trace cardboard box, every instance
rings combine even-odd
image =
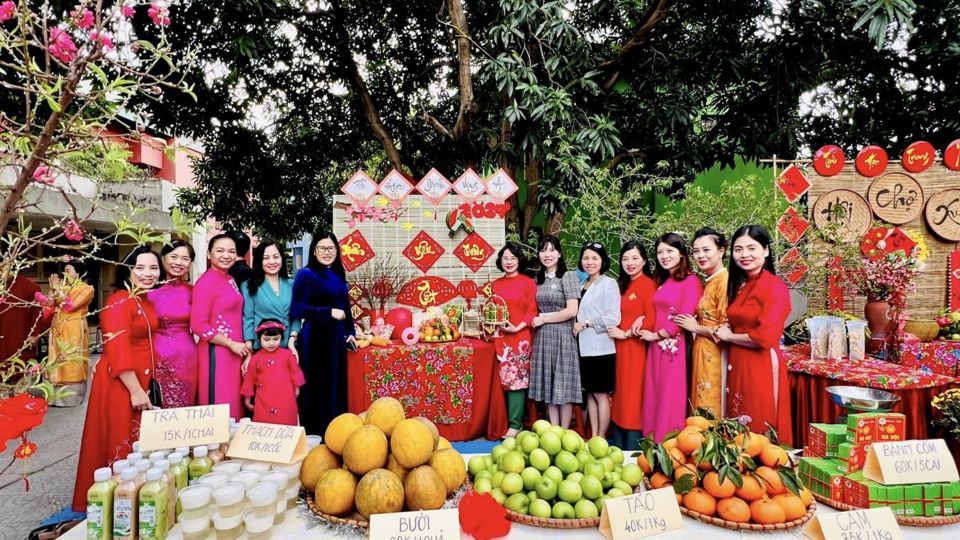
[[[912,484],[903,486],[904,492],[904,515],[908,516],[923,516],[924,512],[923,499],[923,486],[918,484]]]
[[[866,459],[866,455],[869,444],[856,444],[845,442],[838,445],[838,452],[842,470],[848,473],[853,473],[862,469]]]
[[[823,497],[831,498],[833,500],[842,501],[843,473],[839,466],[839,462],[834,459],[805,457],[800,459],[799,472],[804,485],[813,492]]]
[[[876,441],[900,441],[905,440],[905,415],[898,413],[875,413],[860,413],[848,415],[847,421],[846,442],[853,444],[863,444]]]
[[[942,515],[947,516],[951,516],[956,513],[955,508],[956,501],[958,494],[958,490],[960,490],[960,483],[956,482],[951,482],[942,486],[942,500],[943,498],[942,507]]]
[[[943,484],[923,484],[923,497],[924,517],[930,517],[939,516],[943,515]]]
[[[808,426],[809,438],[808,449],[811,455],[819,457],[834,458],[838,457],[838,447],[840,443],[845,442],[846,438],[846,425],[842,424],[823,424],[815,423]]]
[[[904,500],[904,486],[887,486],[887,498],[888,506],[890,506],[895,515],[900,516],[905,515]]]

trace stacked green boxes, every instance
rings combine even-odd
[[[876,441],[901,441],[905,439],[905,416],[899,413],[872,412],[852,414],[847,417],[846,432],[846,442],[853,444],[864,444]]]
[[[904,490],[904,515],[908,517],[919,517],[924,515],[923,492],[923,486],[919,484],[911,484],[902,486]]]
[[[810,425],[808,429],[809,435],[808,440],[807,453],[815,457],[838,458],[838,446],[846,441],[847,432],[847,428],[846,424],[825,424],[815,423]]]
[[[843,473],[837,460],[828,458],[811,458],[805,457],[800,459],[799,470],[801,478],[806,486],[813,492],[822,497],[833,500],[842,501]]]
[[[861,470],[865,462],[867,450],[869,443],[863,444],[856,444],[847,442],[839,443],[838,450],[838,456],[841,466],[846,473],[853,473]]]

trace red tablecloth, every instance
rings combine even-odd
[[[391,395],[403,401],[405,397],[398,391],[402,387],[411,388],[410,392],[417,392],[416,386],[423,382],[416,374],[434,370],[439,355],[443,369],[464,370],[453,378],[472,385],[472,400],[460,401],[455,388],[449,397],[451,407],[469,407],[469,414],[463,408],[450,414],[442,413],[448,407],[432,408],[425,404],[417,404],[418,410],[431,411],[427,415],[438,414],[434,419],[440,435],[452,441],[460,441],[482,438],[497,439],[503,436],[508,427],[506,407],[493,345],[480,340],[467,339],[452,343],[430,344],[424,343],[413,346],[397,345],[382,348],[371,347],[348,353],[348,407],[351,412],[359,413],[367,409],[371,401],[371,388],[375,396]],[[390,362],[395,362],[398,367],[409,361],[416,364],[410,369],[393,372],[397,385],[368,385],[364,374],[371,374]],[[456,357],[465,351],[469,354],[469,362],[465,362],[463,356]]]
[[[907,438],[920,439],[933,437],[930,426],[933,412],[931,401],[939,393],[949,388],[960,387],[960,380],[871,358],[860,361],[852,361],[848,359],[811,361],[809,357],[809,347],[804,344],[783,349],[787,362],[792,396],[794,445],[799,448],[807,443],[807,426],[811,423],[833,423],[842,412],[841,408],[832,402],[826,391],[827,386],[848,385],[882,389],[902,397],[892,411],[904,413],[907,418]]]

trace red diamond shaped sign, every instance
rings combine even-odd
[[[800,261],[800,255],[798,249],[794,247],[786,252],[779,262],[780,272],[784,277],[786,281],[792,285],[796,285],[808,271],[808,267]]]
[[[464,263],[469,268],[476,273],[494,253],[494,248],[485,240],[479,235],[475,233],[471,233],[455,248],[454,255]]]
[[[473,202],[484,193],[486,186],[480,177],[472,168],[464,172],[453,185],[453,189],[467,202]]]
[[[375,256],[375,252],[359,230],[355,230],[340,240],[341,257],[345,270],[349,272],[371,259]]]
[[[402,252],[412,263],[425,273],[436,263],[445,251],[443,247],[424,231],[420,231]]]
[[[417,190],[434,204],[439,204],[444,197],[448,194],[451,189],[451,184],[440,172],[433,168],[425,175],[417,185]]]
[[[356,283],[352,283],[348,290],[348,296],[352,302],[359,302],[363,295],[364,291],[363,287]]]
[[[784,213],[778,221],[777,226],[780,233],[789,241],[791,245],[795,245],[803,235],[809,226],[809,221],[799,214],[793,207],[789,207]]]
[[[498,170],[486,180],[486,192],[494,199],[502,201],[507,199],[517,191],[518,187],[514,181],[503,168]]]
[[[492,281],[488,281],[484,283],[481,289],[482,295],[488,298],[493,297],[493,285]]]
[[[787,200],[791,203],[795,202],[810,189],[811,184],[796,165],[792,164],[780,174],[776,181],[777,185],[785,195]]]

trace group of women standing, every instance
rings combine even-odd
[[[153,406],[148,391],[152,378],[160,385],[163,408],[228,403],[233,419],[245,416],[241,387],[251,354],[260,346],[255,329],[264,321],[271,321],[272,328],[283,327],[281,347],[296,356],[307,380],[296,397],[300,423],[308,433],[321,433],[332,418],[346,410],[346,348],[354,333],[347,295],[347,285],[336,238],[331,232],[314,236],[308,266],[299,272],[295,280],[289,280],[283,246],[275,241],[262,240],[255,250],[249,278],[239,285],[230,272],[237,259],[237,242],[231,234],[218,234],[210,239],[207,248],[208,270],[191,286],[188,272],[196,256],[191,244],[178,240],[166,245],[159,255],[146,246],[136,247],[118,267],[114,293],[109,296],[100,315],[105,352],[95,368],[81,448],[73,505],[76,511],[83,511],[94,470],[127,455],[138,437],[140,413]],[[291,419],[291,411],[268,408],[266,414]]]
[[[538,245],[540,267],[535,279],[523,276],[524,264],[520,247],[509,242],[498,254],[497,265],[506,275],[494,282],[494,291],[509,304],[510,321],[496,345],[501,377],[507,396],[511,435],[521,428],[526,390],[532,400],[544,403],[550,423],[568,427],[575,405],[585,402],[591,435],[605,436],[613,422],[615,444],[635,449],[643,432],[659,440],[669,431],[682,428],[690,406],[743,420],[756,432],[765,432],[767,424],[777,429],[781,441],[789,443],[791,436],[787,373],[778,345],[791,307],[788,288],[775,274],[769,234],[760,226],[745,226],[734,232],[729,249],[724,235],[707,227],[696,232],[691,250],[682,236],[670,232],[654,241],[655,261],[652,270],[641,243],[630,241],[622,245],[618,280],[606,276],[611,260],[602,244],[590,241],[582,246],[577,268],[588,277],[581,283],[575,272],[568,271],[557,237],[545,236]],[[690,255],[704,277],[703,283],[691,267]],[[692,343],[689,379],[687,343]],[[729,271],[723,264],[730,249]]]

